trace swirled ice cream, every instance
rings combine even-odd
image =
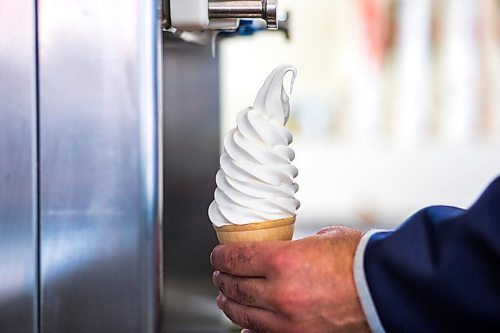
[[[288,120],[290,112],[289,97],[283,85],[284,76],[289,72],[293,73],[290,88],[291,94],[297,70],[292,66],[284,65],[277,68],[269,75],[257,96],[253,106],[241,111],[237,117],[237,127],[228,132],[224,139],[224,149],[220,159],[220,169],[216,176],[217,188],[214,195],[215,199],[209,207],[209,217],[216,229],[233,226],[233,229],[243,225],[256,224],[272,221],[282,221],[293,217],[293,222],[300,204],[295,197],[298,187],[294,180],[298,173],[297,169],[291,163],[295,157],[295,153],[289,146],[292,141],[292,133],[284,127]]]

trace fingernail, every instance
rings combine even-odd
[[[220,272],[218,271],[214,271],[213,276],[213,283],[216,287],[217,286],[216,282],[216,278],[217,278]]]
[[[212,251],[210,255],[210,262],[212,265],[213,267],[214,263],[214,257],[216,254],[216,253],[221,246],[222,245],[219,245],[215,247]]]
[[[222,309],[222,305],[223,297],[222,293],[219,292],[219,293],[216,299],[216,303],[219,309]]]

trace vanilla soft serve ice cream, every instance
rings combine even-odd
[[[300,204],[295,197],[298,187],[294,180],[298,173],[297,169],[291,163],[295,157],[295,153],[289,146],[292,141],[292,133],[284,127],[288,120],[290,112],[289,97],[283,85],[283,81],[287,73],[293,73],[290,89],[291,94],[297,70],[292,66],[284,65],[277,68],[269,75],[257,96],[253,106],[241,111],[237,117],[237,126],[226,134],[224,141],[224,149],[220,159],[220,169],[216,176],[217,188],[214,195],[215,199],[209,207],[209,217],[214,226],[219,227],[234,225],[244,225],[295,217]]]

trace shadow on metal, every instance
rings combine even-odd
[[[207,214],[207,208],[212,199],[215,188],[215,175],[219,165],[219,68],[218,59],[212,59],[210,47],[198,46],[164,39],[163,58],[163,85],[164,135],[164,223],[163,227],[164,253],[164,306],[163,331],[175,333],[180,332],[225,332],[222,316],[215,304],[216,290],[212,284],[212,269],[209,262],[209,256],[217,241]]]

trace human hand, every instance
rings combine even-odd
[[[356,248],[362,236],[361,231],[340,227],[332,227],[320,230],[317,234],[301,240],[290,242],[237,243],[217,246],[211,254],[211,263],[216,270],[213,277],[214,283],[221,291],[217,299],[217,304],[232,321],[254,332],[263,333],[284,332],[288,333],[299,332],[317,333],[322,332],[370,332],[356,292],[353,276],[353,261]]]

